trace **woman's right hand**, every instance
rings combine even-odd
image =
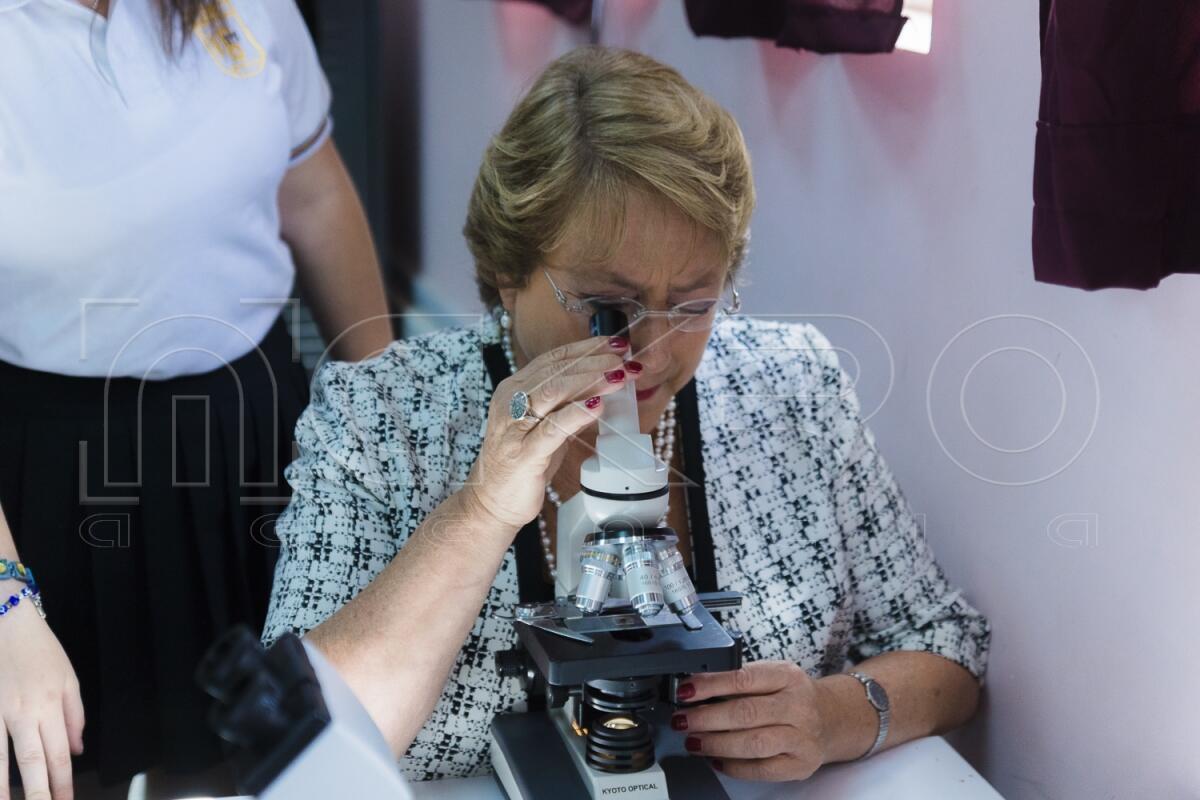
[[[558,465],[554,457],[566,441],[597,420],[603,409],[602,396],[618,390],[631,376],[621,368],[628,340],[621,337],[597,336],[560,346],[538,356],[499,384],[492,395],[484,441],[465,488],[475,502],[500,525],[516,530],[538,515],[544,503],[545,488]],[[529,409],[545,419],[511,419],[510,400],[518,390],[529,394]],[[619,371],[625,375],[622,380],[610,381],[605,375]]]
[[[7,737],[11,736],[26,800],[70,800],[73,796],[71,754],[80,755],[83,750],[82,736],[85,720],[78,681],[65,651],[29,599],[25,599],[0,619],[0,777],[0,800],[10,800]]]

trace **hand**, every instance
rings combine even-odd
[[[71,800],[73,793],[71,755],[83,753],[82,736],[85,720],[79,685],[74,671],[61,645],[47,624],[38,614],[31,601],[27,597],[0,620],[0,777],[0,800],[9,800],[7,735],[12,737],[15,756],[24,787],[24,797],[30,800]]]
[[[698,674],[690,677],[680,688],[680,700],[701,701],[716,697],[727,698],[720,702],[684,709],[672,716],[672,728],[688,731],[686,746],[688,751],[711,758],[715,768],[735,778],[772,781],[802,780],[808,778],[824,763],[826,724],[822,717],[822,687],[797,664],[780,661],[751,662],[734,672]],[[690,697],[685,686],[695,687]]]
[[[604,375],[621,369],[628,340],[598,336],[561,346],[540,355],[497,385],[490,403],[485,438],[464,490],[473,496],[469,498],[500,525],[516,530],[537,516],[545,501],[545,488],[563,458],[559,452],[565,442],[596,421],[604,409],[601,396],[619,390],[628,377],[627,373],[613,383]],[[511,419],[510,401],[518,390],[528,393],[530,410],[545,418],[539,421]]]

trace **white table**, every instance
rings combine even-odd
[[[732,800],[895,800],[1004,800],[942,737],[927,737],[911,741],[880,753],[864,761],[830,765],[822,768],[807,781],[784,783],[749,782],[719,776]],[[412,785],[416,800],[505,800],[495,778],[485,777],[419,783]],[[141,800],[144,792],[140,780],[135,780],[128,800]],[[248,798],[227,798],[223,800],[252,800]]]
[[[1004,800],[942,737],[925,737],[882,752],[864,761],[830,765],[822,768],[807,781],[784,783],[748,782],[719,776],[732,800],[900,800]],[[505,800],[494,777],[482,777],[413,784],[416,800]]]

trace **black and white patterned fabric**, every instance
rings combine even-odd
[[[927,651],[957,662],[983,683],[991,625],[945,577],[860,415],[857,397],[829,342],[813,326],[736,317],[718,320],[695,376],[709,517],[719,586],[746,594],[742,609],[727,616],[727,623],[745,633],[749,660],[782,659],[797,662],[813,676],[829,674],[884,651]],[[304,634],[350,600],[384,569],[423,519],[463,484],[482,444],[492,386],[480,348],[500,337],[495,319],[485,314],[477,325],[440,331],[399,342],[367,363],[330,363],[318,373],[310,405],[296,428],[301,453],[286,473],[295,495],[276,527],[283,545],[263,639],[268,644],[287,631]],[[494,715],[512,710],[525,700],[515,681],[497,677],[492,656],[516,642],[510,623],[499,617],[519,601],[515,556],[510,548],[431,717],[408,751],[402,768],[415,781],[488,772],[488,727]]]

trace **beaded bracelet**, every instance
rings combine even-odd
[[[33,571],[20,562],[0,558],[0,579],[12,578],[30,585],[35,585],[35,581]]]
[[[41,599],[40,592],[35,583],[22,588],[18,594],[10,596],[7,600],[0,604],[0,616],[4,616],[19,605],[21,598],[29,598],[42,619],[46,618]]]

